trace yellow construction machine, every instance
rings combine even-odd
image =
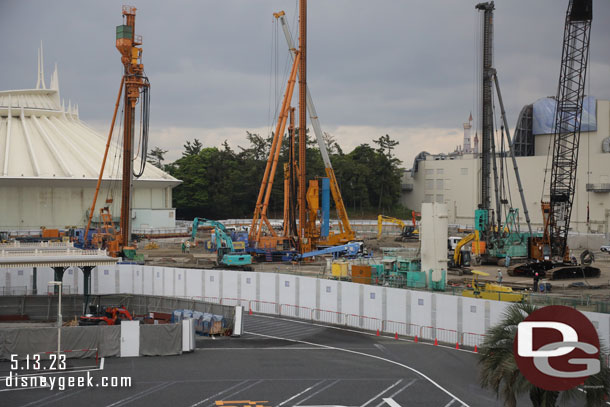
[[[419,231],[416,224],[415,215],[413,215],[413,225],[409,225],[405,224],[402,220],[392,217],[380,214],[378,216],[378,230],[377,239],[380,239],[382,235],[383,225],[384,222],[388,223],[392,223],[398,225],[401,231],[399,235],[395,240],[398,241],[416,240],[419,239]]]
[[[514,292],[511,287],[504,286],[500,284],[485,282],[487,283],[478,283],[478,277],[481,276],[487,277],[491,274],[476,270],[472,270],[473,277],[471,287],[462,291],[462,296],[466,297],[511,302],[523,302],[525,298],[524,294]]]

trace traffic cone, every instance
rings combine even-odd
[[[460,349],[459,346],[459,342],[456,342],[456,346],[455,349],[459,350]]]
[[[376,336],[380,336],[380,332],[379,329],[377,329],[376,334]]]
[[[418,338],[417,334],[414,338],[414,342],[417,343],[418,343]]]
[[[474,352],[477,353],[478,353],[478,349],[476,343],[474,347]]]
[[[398,334],[396,331],[395,335],[395,339],[398,340]]]
[[[434,345],[434,346],[438,346],[438,342],[437,338],[435,338]]]

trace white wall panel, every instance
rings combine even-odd
[[[506,310],[511,304],[509,303],[498,301],[488,301],[490,308],[490,326],[493,326],[498,323],[504,318],[504,314]],[[483,302],[485,301],[479,300]]]
[[[115,277],[116,271],[114,266],[102,266],[97,268],[98,272],[98,290],[97,294],[112,294],[116,292]]]
[[[281,274],[279,284],[279,303],[282,304],[293,305],[297,305],[296,302],[295,290],[296,282],[296,276],[291,275]]]
[[[153,267],[153,276],[154,280],[153,291],[153,295],[157,295],[160,296],[164,295],[164,290],[163,288],[164,284],[164,280],[165,268],[163,267]]]
[[[386,290],[387,313],[386,318],[388,320],[398,322],[406,322],[406,303],[407,297],[402,289],[388,288]]]
[[[360,299],[360,285],[358,284],[344,282],[340,282],[341,286],[341,312],[348,314],[354,314],[358,315],[360,311],[360,305],[359,307]]]
[[[380,286],[364,285],[363,296],[363,315],[370,317],[379,319],[383,319],[383,300],[382,296],[383,292],[383,287]],[[357,285],[359,284],[349,283],[351,285]],[[356,311],[355,314],[359,314]]]
[[[176,297],[185,297],[186,295],[185,284],[185,278],[186,270],[181,268],[175,268],[174,271],[175,274],[174,279],[174,283],[175,287],[174,288]]]
[[[309,277],[300,277],[299,284],[299,303],[298,305],[312,309],[316,308],[316,281],[317,279]]]
[[[138,294],[143,294],[142,284],[143,274],[143,269],[144,267],[140,265],[135,265],[132,267],[132,271],[133,289],[134,289],[133,293]]]
[[[143,294],[148,295],[154,295],[153,288],[153,282],[156,277],[156,271],[154,267],[150,266],[145,266],[142,268],[143,290]]]
[[[240,273],[238,274],[241,279],[241,298],[248,300],[256,300],[256,273],[247,272],[245,273]]]
[[[422,326],[431,326],[432,322],[431,315],[431,294],[426,292],[412,291],[411,294],[411,323]]]
[[[338,282],[333,280],[320,280],[320,309],[324,310],[333,311],[337,311],[337,294]]]
[[[270,302],[276,302],[275,284],[276,278],[276,273],[258,273],[260,277],[260,300]]]
[[[458,330],[458,298],[460,297],[437,294],[435,299],[436,301],[436,327],[452,330]]]
[[[163,294],[161,295],[168,296],[173,296],[174,294],[174,275],[175,271],[174,268],[166,267],[164,267],[164,285]]]
[[[134,265],[120,265],[119,288],[119,293],[134,293],[133,278],[132,274],[136,272],[133,270]]]
[[[46,294],[47,292],[48,282],[53,281],[54,277],[54,272],[52,268],[43,267],[45,268],[38,267],[37,270],[37,288],[38,294]],[[2,276],[2,271],[0,271],[0,285],[5,285],[1,283],[5,280]],[[93,271],[92,274],[93,277]]]
[[[463,317],[462,328],[463,332],[481,334],[485,334],[485,301],[480,299],[462,298],[462,313]]]
[[[238,296],[237,284],[238,280],[239,272],[230,270],[228,271],[220,271],[223,275],[223,281],[221,297],[224,298],[237,298]]]
[[[205,270],[205,277],[206,278],[205,285],[205,290],[204,297],[211,297],[217,299],[219,302],[221,297],[219,281],[220,279],[220,274],[218,270]]]
[[[203,297],[202,285],[202,281],[204,274],[202,270],[198,269],[188,269],[185,271],[186,285],[186,297]]]

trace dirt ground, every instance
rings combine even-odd
[[[138,246],[138,252],[145,255],[146,264],[170,267],[199,268],[212,268],[215,264],[216,254],[205,249],[203,244],[190,248],[189,253],[181,253],[181,239],[160,239],[154,242],[160,247],[154,248],[145,248],[149,242],[141,242]],[[552,286],[552,292],[556,294],[564,294],[568,296],[582,296],[600,300],[610,301],[610,254],[603,253],[598,250],[594,251],[596,260],[594,265],[602,270],[599,278],[560,280],[541,280],[540,282],[550,282]],[[310,262],[298,264],[294,263],[260,263],[252,265],[255,271],[266,272],[282,272],[314,277],[329,277],[330,271],[325,258]],[[479,278],[479,281],[485,281],[496,282],[498,270],[502,270],[503,284],[517,289],[531,289],[533,282],[532,277],[515,277],[509,276],[506,267],[501,267],[494,265],[481,265],[474,269],[490,273],[489,277]],[[381,257],[381,248],[389,247],[396,248],[402,247],[417,250],[419,246],[419,241],[399,242],[395,241],[393,237],[383,237],[382,239],[370,238],[364,240],[368,250],[373,252],[373,257]],[[472,275],[466,275],[460,276],[449,273],[447,277],[448,285],[463,287],[471,283]],[[577,257],[581,253],[575,252]]]

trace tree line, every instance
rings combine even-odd
[[[173,190],[173,204],[177,211],[177,218],[190,219],[197,216],[216,219],[237,218],[247,218],[252,216],[269,154],[273,136],[265,137],[248,131],[245,138],[249,144],[245,147],[239,146],[236,152],[225,141],[220,148],[206,147],[197,139],[185,142],[182,157],[171,163],[164,163],[166,150],[155,147],[148,154],[148,162],[162,169],[183,182]],[[332,136],[325,133],[325,141],[346,208],[351,216],[369,218],[379,213],[404,218],[410,217],[410,211],[400,205],[401,162],[392,152],[400,142],[391,139],[387,134],[373,141],[373,146],[366,143],[360,145],[346,154]],[[287,161],[289,152],[286,135],[281,145],[279,161],[273,185],[268,212],[269,217],[279,218],[283,216],[283,163]],[[308,179],[327,176],[317,142],[307,134],[306,170]]]

